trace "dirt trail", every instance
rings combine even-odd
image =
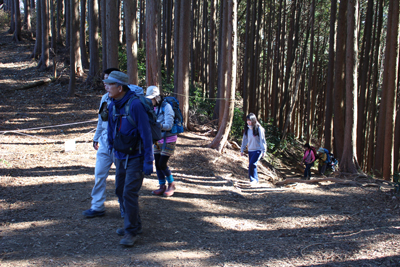
[[[114,191],[113,169],[107,181],[106,215],[102,218],[86,219],[80,213],[90,206],[95,157],[91,142],[95,123],[88,123],[29,131],[30,136],[0,133],[0,266],[237,266],[378,266],[400,266],[400,244],[399,201],[384,188],[368,188],[336,185],[328,182],[318,185],[297,184],[279,188],[270,183],[267,176],[261,172],[261,184],[257,187],[247,187],[247,158],[239,158],[239,152],[227,149],[223,155],[205,147],[211,140],[197,133],[184,133],[179,137],[176,154],[171,158],[170,166],[177,181],[177,193],[171,198],[151,196],[151,191],[158,186],[156,174],[146,177],[140,196],[140,203],[144,234],[134,248],[125,248],[118,245],[120,238],[114,231],[123,224],[118,211],[118,204]],[[15,45],[10,42],[11,35],[1,33],[0,38],[1,44],[0,63],[0,130],[11,130],[88,121],[96,118],[97,107],[103,92],[77,88],[78,98],[65,98],[66,86],[59,82],[29,90],[15,92],[3,87],[10,83],[18,84],[18,75],[36,76],[31,62],[17,57],[13,71],[14,79],[3,80],[13,64],[8,56],[15,52]],[[65,140],[76,139],[76,151],[65,152]]]

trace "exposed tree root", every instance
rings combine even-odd
[[[12,90],[25,90],[35,88],[35,87],[43,85],[54,81],[56,79],[46,78],[48,79],[38,81],[28,84],[25,85],[21,87],[16,88],[12,88]]]

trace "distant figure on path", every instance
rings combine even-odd
[[[266,150],[266,146],[265,131],[256,118],[255,114],[251,113],[246,117],[246,121],[245,125],[240,155],[243,156],[246,146],[248,151],[249,157],[249,168],[248,170],[250,182],[251,185],[257,185],[259,181],[257,170],[257,166],[258,162],[265,154]]]
[[[307,180],[307,179],[310,180],[311,178],[311,167],[314,165],[315,157],[316,156],[313,150],[309,144],[307,142],[304,146],[305,151],[304,152],[303,160],[301,161],[305,164],[304,179]]]

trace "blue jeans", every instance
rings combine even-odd
[[[304,178],[308,178],[307,177],[311,178],[311,168],[314,164],[315,163],[311,163],[309,164],[305,164],[306,166],[304,173]]]
[[[250,151],[252,152],[248,152],[249,156],[249,174],[250,182],[255,181],[259,182],[258,181],[257,164],[261,157],[261,151]]]
[[[115,159],[116,171],[116,194],[119,200],[120,204],[124,207],[125,211],[124,220],[124,226],[125,232],[133,236],[137,236],[137,231],[141,229],[142,227],[139,211],[139,205],[138,201],[139,197],[139,192],[141,188],[143,181],[144,176],[143,173],[143,157],[136,157],[128,160],[127,166],[125,170],[125,164],[126,160]]]

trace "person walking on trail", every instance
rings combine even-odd
[[[154,145],[154,155],[157,175],[159,182],[159,189],[152,191],[152,194],[161,196],[162,195],[168,197],[173,195],[176,188],[173,176],[167,164],[170,157],[174,154],[177,138],[177,134],[172,134],[170,131],[174,124],[174,119],[175,113],[172,107],[168,102],[164,101],[157,86],[149,86],[146,91],[146,97],[152,101],[157,117],[157,123],[160,123],[161,128],[164,138],[157,141]],[[166,180],[168,183],[168,188],[166,185]]]
[[[324,175],[325,172],[327,168],[327,166],[328,160],[327,162],[328,156],[324,148],[320,147],[317,152],[318,154],[318,168],[319,174]]]
[[[86,210],[82,213],[86,218],[91,218],[105,215],[105,208],[104,204],[106,197],[106,180],[113,162],[113,158],[108,149],[107,133],[108,117],[108,106],[111,102],[111,98],[109,97],[108,92],[102,96],[100,103],[97,128],[93,140],[93,147],[96,151],[97,149],[95,171],[95,184],[91,193],[92,200],[90,209]],[[104,71],[104,79],[107,79],[109,75],[112,71],[119,70],[116,68],[109,68]],[[124,214],[123,209],[121,209],[121,215],[123,218]]]
[[[153,171],[153,159],[152,136],[149,120],[146,110],[142,103],[138,98],[134,98],[136,94],[128,88],[128,75],[118,71],[112,71],[108,78],[103,81],[106,85],[106,89],[112,99],[109,109],[108,124],[108,134],[109,150],[112,151],[115,159],[116,173],[116,193],[119,200],[125,211],[124,222],[124,228],[117,229],[117,234],[124,237],[120,240],[120,244],[126,246],[133,246],[142,232],[142,224],[139,211],[139,192],[143,183],[144,175],[150,175]],[[129,113],[136,125],[133,125],[126,116],[125,105],[130,102]],[[133,101],[128,101],[133,97]]]
[[[108,92],[102,96],[100,103],[97,128],[93,140],[93,146],[96,151],[97,149],[95,171],[95,184],[91,193],[92,200],[90,209],[83,211],[82,215],[88,218],[98,217],[105,215],[105,208],[104,204],[106,197],[106,180],[113,162],[113,158],[108,149],[107,133],[108,117],[108,107],[111,102]],[[129,84],[128,86],[130,90],[135,92],[138,95],[143,95],[143,89],[137,85]],[[120,71],[116,68],[109,68],[103,71],[104,79],[107,79],[109,75],[112,71]],[[124,210],[122,205],[120,205],[120,212],[122,219],[124,216]]]
[[[304,146],[304,150],[305,149],[303,158],[302,162],[305,164],[304,179],[309,180],[311,179],[311,168],[314,164],[315,159],[315,155],[313,150],[309,144],[307,142]]]
[[[249,158],[249,167],[248,171],[251,185],[256,185],[259,181],[257,170],[257,166],[258,162],[265,154],[266,150],[266,146],[265,131],[264,129],[257,120],[255,114],[251,113],[246,117],[246,124],[245,124],[243,137],[240,156],[243,156],[246,145],[248,150]]]

